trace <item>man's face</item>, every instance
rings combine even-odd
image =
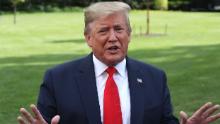
[[[90,32],[88,32],[85,36],[87,42],[90,47],[91,47],[94,54],[98,59],[104,63],[109,66],[112,66],[118,63],[124,59],[127,53],[128,46],[130,39],[130,33],[126,24],[126,19],[124,15],[120,13],[116,13],[108,16],[102,17],[93,22],[89,24],[90,28]]]

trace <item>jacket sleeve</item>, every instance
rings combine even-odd
[[[44,119],[48,122],[46,123],[50,123],[52,118],[56,115],[57,112],[56,107],[56,100],[54,95],[53,80],[52,73],[50,70],[46,72],[43,82],[40,87],[40,90],[37,103],[37,106]]]
[[[173,111],[172,107],[170,94],[169,89],[167,85],[167,79],[165,73],[163,73],[163,79],[165,83],[164,84],[164,89],[163,93],[164,91],[163,95],[164,93],[163,102],[164,102],[163,107],[163,111],[162,115],[163,114],[161,122],[161,124],[179,124],[179,122],[177,118],[173,115]]]

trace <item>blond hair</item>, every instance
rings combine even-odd
[[[96,3],[91,5],[85,9],[84,14],[84,18],[85,24],[84,33],[86,34],[90,31],[89,24],[101,17],[110,15],[115,13],[120,12],[125,15],[126,21],[127,26],[129,34],[131,32],[131,28],[128,14],[130,10],[131,9],[129,5],[123,2],[98,2]]]

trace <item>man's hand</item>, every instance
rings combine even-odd
[[[24,108],[20,108],[20,110],[21,116],[18,116],[17,121],[18,119],[19,124],[48,124],[44,119],[35,105],[31,104],[33,105],[30,105],[30,107],[34,115],[34,117]],[[51,124],[58,124],[60,119],[60,117],[61,116],[57,115],[53,117],[51,121]]]
[[[188,116],[185,112],[181,111],[180,114],[180,124],[208,124],[215,121],[220,118],[220,113],[213,115],[212,114],[219,109],[219,105],[214,105],[210,102],[209,102],[205,104],[196,111],[192,116],[188,118]]]

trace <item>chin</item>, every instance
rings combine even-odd
[[[106,65],[111,66],[113,66],[117,64],[123,60],[125,58],[121,56],[120,57],[118,56],[111,56],[113,57],[108,57],[110,58],[106,59],[108,64]]]

